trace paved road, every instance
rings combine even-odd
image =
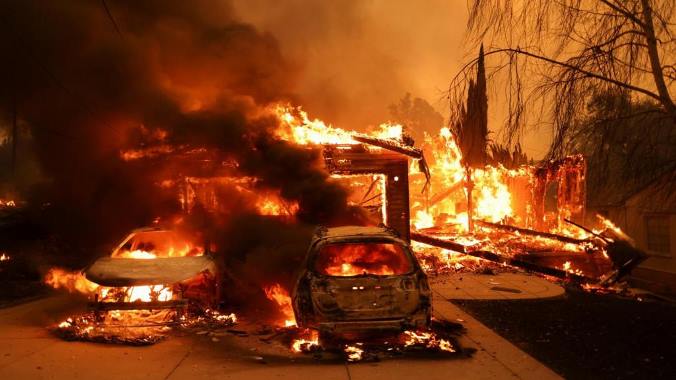
[[[375,363],[346,363],[336,359],[316,360],[307,355],[290,353],[287,348],[278,343],[264,344],[254,337],[221,336],[216,343],[210,337],[194,335],[174,336],[154,346],[134,347],[63,341],[51,335],[44,327],[61,319],[83,305],[65,296],[55,296],[6,309],[0,310],[0,379],[110,379],[121,380],[144,379],[315,379],[370,379],[422,378],[426,380],[443,379],[553,379],[559,376],[445,300],[441,293],[436,292],[434,303],[436,317],[453,321],[460,320],[468,330],[460,341],[463,346],[477,348],[472,358],[458,357],[440,359],[412,357],[386,359]],[[256,357],[264,357],[264,363]]]

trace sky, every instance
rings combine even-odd
[[[264,0],[234,0],[235,10],[241,19],[272,35],[279,41],[283,54],[301,69],[296,86],[299,102],[311,115],[343,128],[360,129],[387,121],[390,116],[387,107],[401,98],[408,92],[429,102],[446,118],[448,114],[445,93],[451,78],[475,52],[471,51],[464,33],[468,16],[466,0],[354,0],[321,1],[295,0],[274,1]],[[492,132],[491,138],[499,141],[499,130],[505,118],[500,101],[502,89],[489,82],[489,128]],[[549,136],[548,131],[531,131],[524,134],[522,143],[527,154],[534,158],[541,158],[546,152]]]

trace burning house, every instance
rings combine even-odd
[[[296,245],[280,243],[281,235],[301,236],[307,226],[328,225],[388,226],[412,247],[422,270],[430,274],[482,265],[487,260],[579,282],[607,285],[624,275],[640,258],[611,225],[600,224],[598,231],[579,226],[585,212],[585,162],[578,157],[510,170],[498,165],[473,168],[470,176],[475,190],[467,197],[465,182],[467,173],[455,135],[446,127],[415,145],[399,124],[384,124],[362,132],[333,128],[292,105],[294,67],[285,60],[273,38],[240,21],[227,6],[177,4],[150,7],[131,2],[119,5],[117,16],[130,32],[123,40],[99,27],[110,22],[106,14],[87,2],[53,23],[55,32],[21,35],[27,46],[50,53],[45,61],[22,49],[16,58],[31,63],[5,69],[18,93],[2,92],[4,104],[21,104],[20,122],[31,129],[31,139],[47,180],[40,189],[50,206],[52,229],[82,247],[80,260],[98,259],[83,272],[54,268],[45,275],[47,284],[91,297],[94,316],[72,318],[59,327],[71,337],[118,339],[105,323],[123,325],[166,322],[172,326],[187,325],[208,319],[230,323],[235,319],[212,313],[214,304],[223,303],[225,280],[252,303],[263,301],[277,308],[277,326],[295,326],[291,297],[292,275],[300,263],[309,238]],[[190,230],[190,239],[166,247],[166,239],[137,242],[132,236],[111,252],[94,249],[131,230],[149,225],[160,229],[137,232],[135,236]],[[22,30],[22,22],[44,19],[57,5],[25,4],[13,30]],[[433,338],[411,330],[410,340],[429,343]],[[16,43],[14,32],[0,37],[11,47]],[[63,44],[75,36],[87,36],[84,42]],[[552,190],[556,194],[555,207],[549,207]],[[68,68],[63,72],[51,72],[52,67]],[[64,214],[71,216],[69,223],[61,223]],[[40,66],[40,76],[29,70]],[[32,78],[18,84],[15,78]]]
[[[465,175],[453,135],[443,128],[438,137],[429,137],[421,149],[413,146],[405,137],[401,125],[384,125],[368,134],[334,128],[316,120],[310,120],[303,110],[278,106],[269,110],[278,121],[275,133],[279,140],[303,150],[323,152],[310,165],[320,164],[329,182],[346,190],[345,201],[359,216],[358,223],[340,221],[336,224],[387,225],[406,242],[412,242],[417,260],[427,273],[459,270],[487,261],[593,286],[609,286],[627,274],[643,257],[614,226],[605,221],[605,229],[591,230],[580,224],[585,212],[584,160],[577,156],[536,166],[510,170],[500,167],[477,168],[472,172],[478,189],[473,195],[476,209],[467,209],[463,182]],[[94,298],[92,306],[100,323],[107,320],[104,316],[130,309],[152,310],[154,315],[167,307],[176,311],[172,316],[177,323],[183,323],[188,301],[204,300],[190,318],[198,318],[217,304],[222,290],[216,283],[224,278],[205,261],[207,252],[219,253],[220,240],[215,237],[223,226],[219,220],[227,220],[242,209],[258,215],[277,218],[292,224],[302,221],[307,204],[303,198],[292,199],[284,188],[277,190],[266,186],[265,178],[251,175],[241,168],[246,163],[231,159],[227,151],[194,147],[159,149],[155,145],[121,153],[130,166],[162,163],[169,168],[154,184],[158,191],[172,195],[181,209],[169,220],[178,227],[185,223],[200,237],[201,251],[196,257],[187,250],[179,255],[185,263],[171,262],[173,254],[158,254],[144,246],[133,246],[131,237],[108,258],[100,259],[82,275],[52,272],[48,280],[55,287],[64,286],[89,294]],[[289,327],[296,326],[289,285],[259,284],[267,298],[277,305],[283,317],[277,324]],[[117,252],[123,248],[130,252],[128,259],[151,259],[127,264],[116,261]],[[136,298],[137,286],[146,287],[147,296]],[[179,271],[168,281],[162,268]],[[474,231],[468,229],[469,217],[476,223]],[[72,330],[78,323],[73,321],[63,326]],[[339,253],[331,260],[340,268]],[[190,288],[196,275],[200,286]],[[123,287],[121,292],[108,289]],[[87,319],[85,329],[92,326]]]

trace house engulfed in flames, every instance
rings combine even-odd
[[[585,219],[585,160],[579,155],[513,169],[491,166],[472,169],[474,210],[468,210],[462,154],[455,138],[448,128],[442,128],[437,136],[427,136],[419,148],[404,135],[402,126],[383,124],[370,135],[331,127],[318,120],[311,120],[301,109],[277,108],[281,122],[280,137],[296,143],[323,145],[327,170],[353,190],[351,202],[370,208],[378,219],[396,230],[407,240],[412,240],[418,256],[428,272],[455,270],[478,265],[481,259],[537,272],[544,275],[576,281],[588,286],[607,285],[614,283],[644,259],[644,255],[632,246],[629,238],[609,221],[599,217],[598,224],[592,230],[579,224]],[[469,213],[476,228],[469,232]]]
[[[473,169],[472,210],[468,210],[462,154],[453,135],[448,128],[442,128],[437,136],[429,136],[417,147],[404,135],[403,126],[384,124],[368,134],[331,127],[318,120],[311,120],[302,109],[280,106],[268,111],[280,120],[276,137],[295,144],[322,148],[325,167],[334,179],[350,190],[349,202],[367,210],[373,225],[382,223],[394,228],[405,241],[411,241],[423,268],[429,273],[464,270],[483,265],[486,260],[551,276],[580,282],[589,287],[612,285],[643,259],[642,253],[633,248],[629,238],[607,220],[599,219],[599,225],[591,230],[579,224],[585,217],[585,161],[580,155],[535,166],[525,166],[515,169],[490,166]],[[169,157],[175,163],[173,173],[157,185],[176,194],[185,213],[192,213],[198,206],[210,212],[227,213],[221,195],[236,193],[260,214],[293,219],[299,209],[298,204],[273,191],[262,191],[255,186],[258,179],[236,174],[238,163],[224,158],[224,154],[201,148],[160,147],[121,153],[123,159],[131,161]],[[77,274],[52,270],[46,280],[55,287],[65,287],[88,294],[101,294],[100,287]],[[151,285],[144,287],[145,295],[136,297],[134,288],[124,288],[123,293],[129,296],[121,301],[153,304],[171,299],[163,285],[160,289]],[[286,318],[280,325],[291,326],[295,324],[288,291],[275,284],[264,292],[282,308]],[[76,334],[87,334],[93,329],[91,322],[70,320],[61,326]],[[236,317],[210,313],[200,318],[232,323]],[[109,314],[120,319],[120,310],[108,310]],[[469,217],[474,221],[474,231],[469,231]],[[72,326],[85,326],[74,331]],[[177,323],[190,324],[183,319]]]

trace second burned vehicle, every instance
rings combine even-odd
[[[407,243],[388,227],[365,227],[347,226],[332,228],[319,228],[313,238],[293,294],[293,307],[297,323],[300,327],[317,329],[323,337],[360,335],[378,332],[399,332],[403,330],[428,327],[431,317],[431,292],[425,275]]]
[[[134,230],[115,248],[110,256],[100,258],[84,270],[86,278],[97,286],[94,302],[89,305],[96,311],[118,310],[171,309],[184,313],[191,309],[199,311],[215,308],[219,300],[219,281],[220,271],[214,259],[202,245],[195,243],[190,235],[177,230],[152,227]]]

